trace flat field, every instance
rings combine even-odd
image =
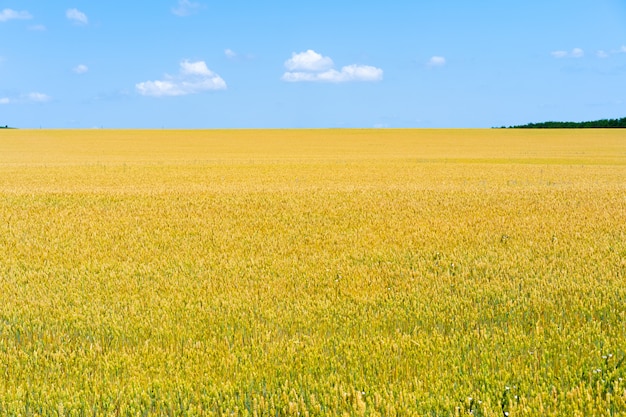
[[[499,416],[626,416],[626,134],[621,130],[360,130],[84,131],[8,130],[0,132],[0,416],[217,416],[336,415],[375,416],[448,415]]]

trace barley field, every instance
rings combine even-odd
[[[626,135],[619,130],[382,130],[219,130],[211,131],[7,130],[0,132],[0,416],[626,416]]]

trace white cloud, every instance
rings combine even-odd
[[[608,58],[609,56],[609,54],[603,50],[599,50],[598,52],[597,50],[596,56],[599,58]]]
[[[188,0],[179,0],[177,6],[172,8],[171,11],[174,15],[181,17],[188,16],[196,12],[204,7],[201,3],[196,2],[192,2]]]
[[[73,72],[77,74],[84,74],[88,72],[89,70],[88,66],[87,66],[83,64],[80,64],[78,65],[72,69]]]
[[[378,81],[383,79],[383,73],[382,69],[371,66],[363,65],[358,65],[354,64],[352,65],[342,67],[341,71],[337,77],[333,77],[331,81],[335,82],[354,81]]]
[[[208,77],[211,77],[213,74],[208,68],[204,61],[190,62],[186,60],[180,63],[181,73],[185,75],[196,75]]]
[[[155,97],[172,96],[181,96],[214,90],[223,90],[227,88],[225,81],[218,75],[211,71],[206,65],[204,61],[191,62],[186,60],[180,63],[180,73],[176,76],[172,76],[166,75],[164,80],[147,81],[136,84],[136,90],[142,95]]]
[[[429,60],[427,64],[428,66],[433,67],[438,67],[443,66],[447,63],[445,57],[441,56],[434,56],[429,59]]]
[[[607,54],[607,56],[618,54],[626,53],[626,46],[622,46],[618,49],[614,49],[610,50]],[[602,52],[604,52],[603,50]]]
[[[224,55],[225,55],[227,59],[235,61],[248,61],[253,60],[256,58],[254,54],[246,53],[247,54],[242,54],[228,48],[224,50]]]
[[[17,11],[10,9],[6,8],[0,12],[0,22],[5,22],[11,20],[23,20],[32,19],[32,15],[26,11]]]
[[[381,69],[372,66],[356,65],[343,66],[340,71],[333,69],[321,72],[287,72],[282,76],[283,81],[292,82],[323,82],[338,83],[354,81],[378,81],[382,79],[383,73]]]
[[[71,9],[66,10],[66,17],[71,21],[77,24],[83,25],[87,25],[88,23],[88,17],[82,12],[75,8]]]
[[[37,92],[33,92],[26,94],[22,94],[18,96],[10,97],[4,97],[0,98],[0,104],[26,103],[43,103],[51,101],[52,99],[51,97],[45,94]]]
[[[292,57],[285,62],[285,67],[290,71],[323,71],[332,68],[334,64],[331,58],[323,56],[310,49],[305,52],[299,53],[292,53]]]
[[[333,68],[334,64],[333,60],[318,53],[312,50],[307,50],[306,52],[298,53],[292,53],[292,57],[286,61],[284,65],[288,71],[283,74],[282,80],[288,82],[322,82],[339,83],[355,81],[378,81],[383,79],[383,70],[372,66],[354,64],[342,67],[339,71]]]
[[[43,102],[47,102],[51,100],[51,97],[45,94],[36,92],[32,92],[25,96],[25,97],[27,101],[43,103]]]
[[[45,31],[47,30],[46,26],[39,24],[37,25],[32,25],[28,27],[28,30],[35,31]]]
[[[562,50],[559,50],[551,52],[551,55],[555,58],[559,59],[564,58],[580,58],[584,57],[584,50],[580,48],[575,48],[570,51],[570,52]]]
[[[158,97],[159,96],[172,96],[183,95],[185,94],[184,90],[173,82],[167,81],[161,81],[158,80],[154,81],[148,81],[136,84],[136,88],[141,95]]]

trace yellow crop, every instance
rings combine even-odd
[[[621,130],[350,130],[92,131],[6,130],[0,133],[0,416],[328,416],[409,416],[462,415],[485,416],[626,416],[626,138]]]

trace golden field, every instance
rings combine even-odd
[[[0,130],[0,416],[449,416],[626,416],[626,135],[620,130],[382,130],[82,131]]]

